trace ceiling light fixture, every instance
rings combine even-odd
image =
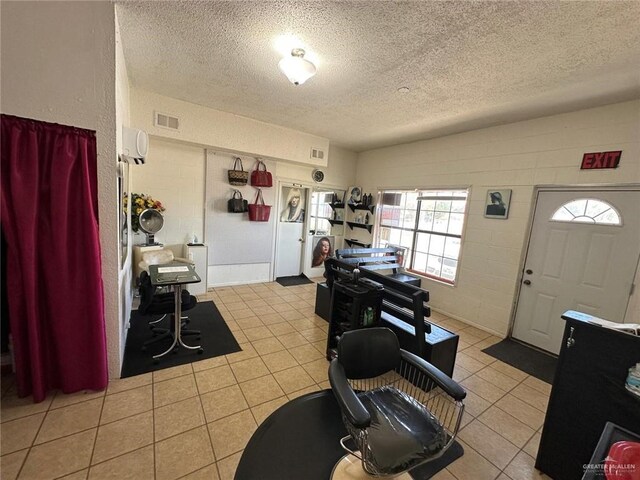
[[[291,56],[283,58],[279,63],[280,70],[286,75],[290,82],[296,85],[302,85],[307,80],[316,74],[316,68],[314,64],[308,60],[304,59],[305,52],[304,49],[298,48],[294,48],[291,52]]]

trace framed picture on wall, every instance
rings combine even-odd
[[[487,191],[484,216],[487,218],[506,219],[508,215],[509,208],[512,190],[510,189],[491,189]]]
[[[326,259],[334,255],[335,240],[335,236],[331,235],[316,235],[313,236],[312,245],[313,245],[312,254],[311,267],[321,267]]]
[[[355,205],[361,203],[362,199],[362,188],[358,186],[350,186],[346,193],[346,200],[348,204]]]

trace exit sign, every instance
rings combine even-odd
[[[622,152],[623,151],[610,151],[606,152],[602,152],[584,153],[580,169],[596,169],[617,168],[619,164]]]

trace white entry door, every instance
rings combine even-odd
[[[281,185],[279,208],[277,212],[277,220],[278,224],[275,277],[297,276],[302,273],[303,248],[306,237],[305,233],[306,217],[305,213],[308,189],[293,185]]]
[[[512,336],[517,339],[555,354],[559,353],[565,323],[560,317],[563,312],[570,309],[580,311],[615,322],[623,322],[640,254],[640,190],[614,190],[608,191],[539,191],[522,281]]]

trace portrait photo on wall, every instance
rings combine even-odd
[[[348,188],[346,193],[347,199],[347,204],[355,205],[361,203],[362,199],[362,188],[358,186],[352,186]]]
[[[491,189],[487,191],[485,211],[484,217],[488,218],[507,219],[509,208],[512,190],[510,189]]]
[[[282,222],[295,222],[299,223],[304,221],[306,196],[305,195],[305,190],[293,187],[282,187],[282,197],[284,200],[284,208],[281,213],[280,220]]]
[[[318,267],[322,266],[327,258],[334,256],[335,236],[325,236],[317,235],[313,237],[312,244],[313,245],[311,267]]]

